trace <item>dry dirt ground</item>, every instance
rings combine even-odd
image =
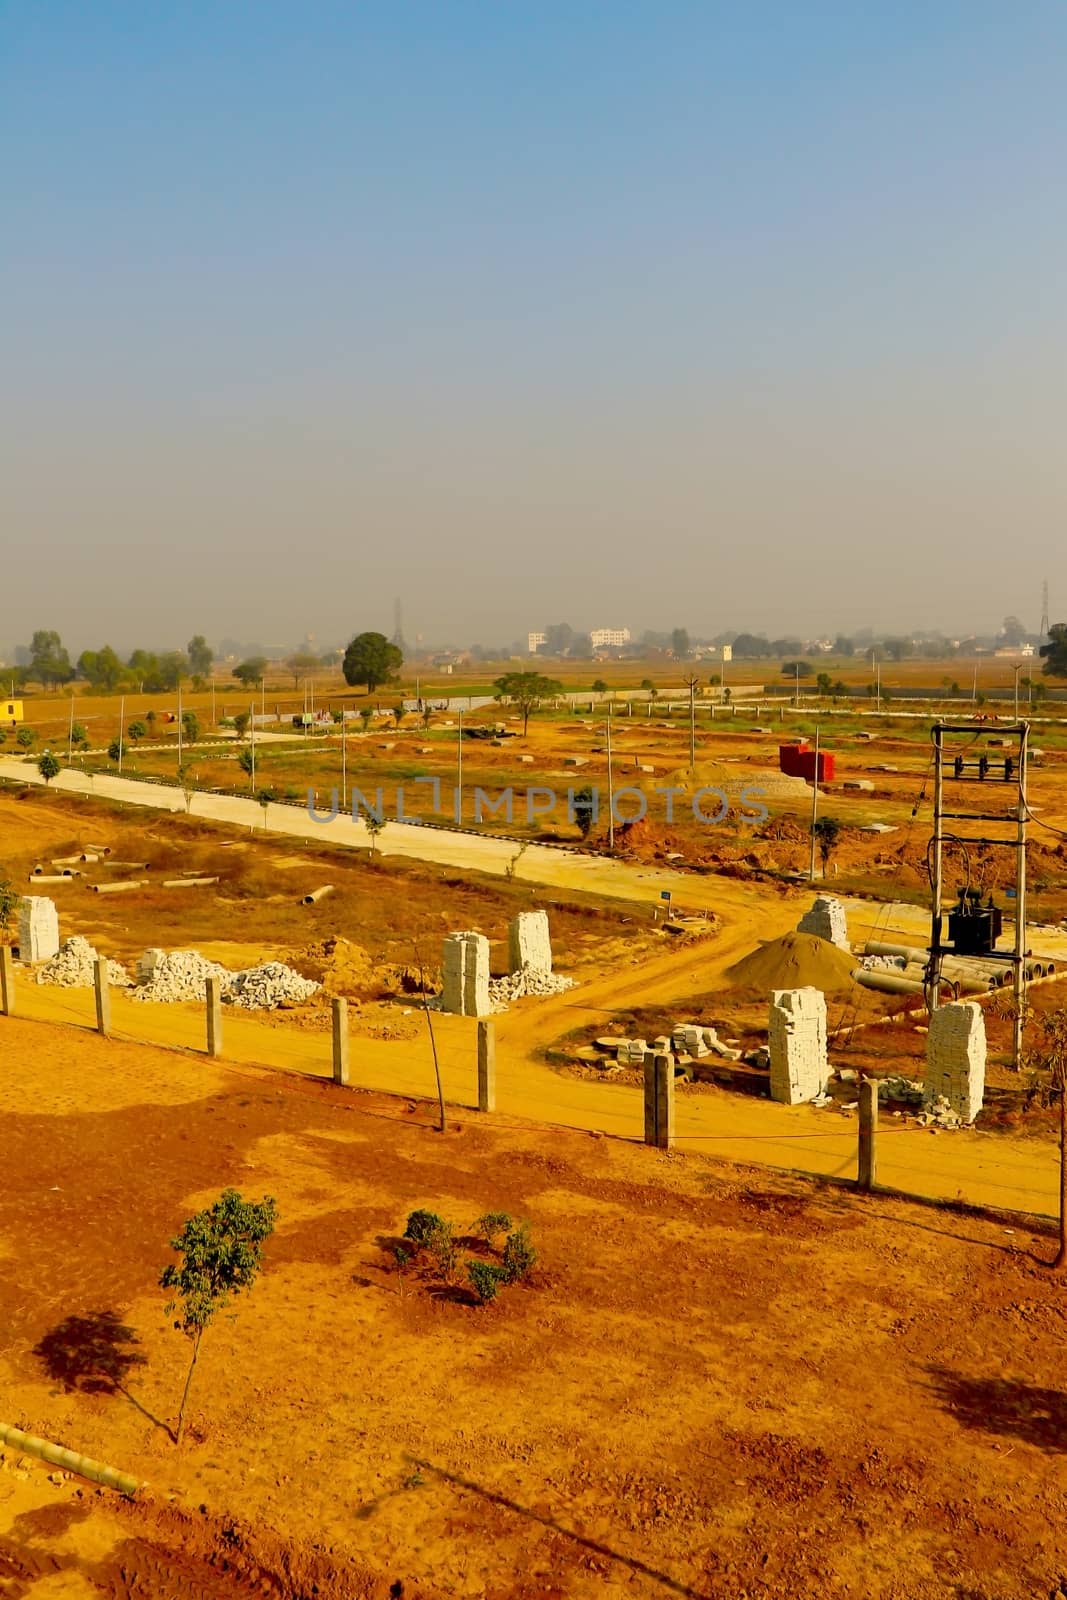
[[[460,1115],[438,1134],[428,1108],[7,1019],[0,1044],[4,1155],[0,1192],[2,1418],[134,1473],[148,1485],[131,1505],[6,1452],[0,1476],[0,1595],[6,1600],[220,1600],[231,1595],[359,1597],[685,1596],[721,1600],[790,1595],[908,1600],[1037,1600],[1067,1581],[1063,1284],[1040,1265],[1052,1242],[1022,1225],[881,1199],[605,1139]],[[255,1293],[208,1332],[192,1398],[190,1437],[179,1452],[169,1437],[188,1350],[166,1316],[156,1278],[181,1219],[229,1186],[278,1198],[279,1222]],[[487,1208],[529,1219],[540,1256],[532,1280],[486,1307],[417,1270],[398,1277],[391,1249],[409,1210],[431,1204],[465,1230]]]

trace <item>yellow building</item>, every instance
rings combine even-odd
[[[23,721],[23,703],[19,700],[0,701],[0,722],[7,722],[14,725]]]

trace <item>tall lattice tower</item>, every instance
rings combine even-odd
[[[394,628],[391,642],[403,651],[406,647],[403,631],[402,602],[399,597],[394,600]]]
[[[1049,588],[1048,579],[1044,578],[1042,586],[1042,608],[1040,634],[1042,641],[1047,640],[1050,628],[1049,607]]]

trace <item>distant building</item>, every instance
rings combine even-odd
[[[631,639],[631,634],[629,628],[602,628],[592,630],[590,634],[591,645],[594,650],[612,647],[621,647],[629,643]]]
[[[1035,654],[1035,648],[1032,644],[1026,643],[1015,647],[998,647],[994,652],[995,656],[1002,658],[1032,658]]]
[[[7,700],[0,703],[0,720],[10,722],[12,726],[23,721],[23,704],[21,700]]]
[[[546,634],[544,631],[539,632],[532,631],[528,633],[528,653],[532,655],[536,654],[539,648],[545,645],[547,641]]]

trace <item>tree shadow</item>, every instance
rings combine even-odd
[[[597,1541],[575,1533],[554,1519],[423,1459],[405,1454],[405,1458],[420,1472],[432,1473],[437,1478],[454,1486],[474,1493],[495,1506],[514,1513],[548,1528],[570,1540],[579,1547],[630,1569],[633,1574],[648,1578],[670,1592],[690,1600],[709,1600],[708,1596],[633,1557],[622,1554]]]
[[[121,1395],[152,1423],[173,1437],[170,1427],[146,1409],[127,1387],[127,1379],[133,1369],[147,1364],[146,1357],[140,1352],[138,1335],[110,1309],[68,1317],[43,1336],[32,1351],[50,1376],[68,1391],[91,1395]]]
[[[991,1434],[1014,1437],[1047,1452],[1067,1453],[1067,1395],[1058,1390],[1032,1385],[1018,1379],[966,1377],[936,1366],[926,1368],[935,1392],[943,1405],[963,1426]]]

